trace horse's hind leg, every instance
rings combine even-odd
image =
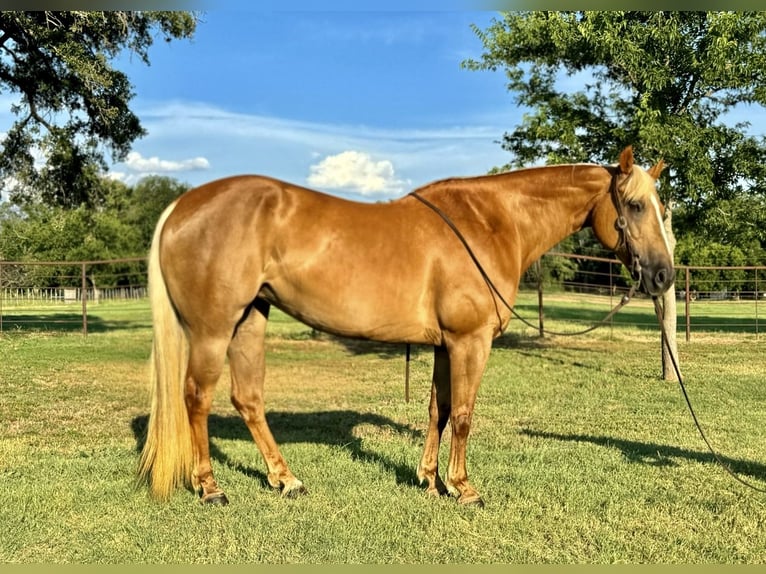
[[[265,370],[264,338],[270,305],[259,299],[253,305],[244,319],[239,325],[228,349],[228,353],[232,383],[231,401],[243,418],[266,463],[269,483],[273,488],[281,488],[283,496],[292,497],[306,492],[302,482],[293,475],[280,452],[266,420],[263,393]]]
[[[190,342],[190,354],[185,386],[185,400],[191,428],[196,465],[193,475],[193,486],[201,492],[201,502],[226,505],[228,501],[224,493],[218,486],[214,478],[210,459],[208,425],[208,419],[215,387],[223,368],[227,338],[223,338],[192,336]]]
[[[438,462],[439,448],[442,435],[450,416],[451,409],[450,364],[448,355],[445,347],[434,347],[434,366],[429,409],[429,421],[422,458],[417,471],[417,475],[421,483],[427,482],[427,493],[436,496],[447,494],[447,490],[438,473]]]

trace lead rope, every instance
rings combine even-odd
[[[602,320],[579,332],[558,332],[540,328],[521,316],[505,299],[488,275],[463,235],[447,214],[435,205],[421,196],[414,190],[409,194],[436,213],[447,225],[461,242],[477,268],[488,287],[514,316],[528,326],[548,334],[559,336],[578,336],[588,333],[605,324],[623,307],[630,302],[641,281],[641,268],[638,256],[631,248],[632,262],[631,274],[635,280],[628,293],[624,294],[618,303]],[[410,386],[410,376],[411,344],[406,342],[405,377],[405,402],[409,404]],[[618,226],[622,232],[620,240],[624,241],[629,232],[626,221],[619,207],[618,208]],[[616,196],[616,181],[613,180],[611,192],[618,206],[620,202]],[[502,321],[498,314],[498,319],[502,333]]]
[[[663,322],[664,312],[658,297],[653,297],[656,314],[661,332],[663,344],[668,352],[684,398],[692,418],[699,432],[709,451],[715,459],[731,477],[740,483],[758,492],[766,493],[766,489],[757,486],[737,475],[723,460],[713,447],[705,434],[693,408],[682,378],[675,354],[671,348]]]
[[[492,281],[463,235],[447,214],[443,212],[440,208],[413,191],[409,194],[438,214],[461,242],[474,263],[486,284],[502,303],[514,316],[525,324],[535,329],[539,329],[539,326],[535,325],[520,315],[506,300]],[[584,330],[575,332],[559,332],[543,329],[542,332],[558,336],[578,336],[588,333],[605,324],[624,306],[631,300],[640,283],[641,277],[641,268],[638,264],[636,281],[627,293],[623,295],[617,305],[602,319]]]

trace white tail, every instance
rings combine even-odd
[[[164,224],[175,206],[174,202],[161,214],[155,230],[150,251],[148,273],[148,284],[153,323],[153,343],[150,362],[151,378],[151,408],[146,439],[139,463],[139,477],[149,482],[152,495],[159,500],[167,500],[176,487],[191,484],[194,461],[192,437],[184,396],[184,388],[188,359],[188,351],[186,337],[168,294],[160,265],[160,237]]]

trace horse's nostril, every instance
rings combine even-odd
[[[667,269],[660,269],[655,273],[654,279],[655,285],[661,288],[664,288],[672,283],[673,279],[673,273],[669,273]]]

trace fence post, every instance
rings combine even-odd
[[[410,372],[411,350],[411,344],[406,342],[405,355],[405,402],[408,403],[410,402]]]
[[[539,331],[539,335],[542,339],[545,333],[544,328],[543,295],[543,285],[541,263],[541,259],[538,259],[536,264],[537,268],[538,282],[538,309]]]
[[[609,274],[609,295],[610,307],[614,309],[613,300],[614,291],[613,276],[613,265],[611,262],[608,264]],[[610,335],[613,335],[613,331],[614,325],[613,316],[609,318],[610,328]]]
[[[81,289],[82,309],[83,331],[83,336],[87,336],[88,332],[87,309],[87,293],[86,270],[86,265],[84,261],[81,265]]]
[[[755,321],[756,341],[759,337],[759,327],[758,304],[759,297],[758,278],[758,269],[756,268],[754,269],[755,285]],[[0,332],[1,330],[1,316],[0,318]]]
[[[685,273],[685,331],[686,341],[689,342],[690,340],[690,274],[690,268],[686,266]]]

